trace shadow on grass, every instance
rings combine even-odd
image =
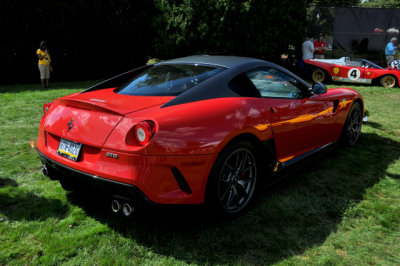
[[[0,188],[3,187],[11,186],[12,187],[17,187],[18,185],[18,184],[15,180],[8,178],[0,178]]]
[[[394,179],[400,179],[400,175],[399,174],[387,173],[386,174],[386,175]]]
[[[68,214],[69,210],[69,205],[63,204],[60,200],[52,199],[48,199],[44,197],[39,196],[31,192],[23,191],[17,188],[11,188],[5,193],[0,193],[0,214],[4,215],[10,220],[19,220],[42,221],[48,218],[52,217],[56,217],[63,218]],[[7,186],[15,187],[11,184]]]
[[[275,263],[297,254],[301,254],[307,249],[324,242],[329,235],[337,229],[346,210],[363,199],[364,192],[386,176],[388,166],[400,157],[400,143],[374,134],[363,134],[358,144],[352,148],[337,148],[323,157],[316,160],[314,164],[272,187],[262,191],[248,212],[231,220],[217,219],[204,208],[198,207],[181,207],[159,208],[143,213],[138,213],[129,219],[118,216],[112,216],[109,211],[109,202],[100,203],[91,196],[80,196],[73,193],[68,195],[70,202],[84,208],[89,215],[108,225],[116,231],[159,254],[190,263],[203,264],[268,264]]]
[[[367,122],[367,125],[372,127],[373,128],[378,129],[382,129],[383,126],[381,124],[374,122]]]

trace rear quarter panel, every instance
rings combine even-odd
[[[123,119],[110,136],[105,145],[107,147],[123,151],[127,151],[138,152],[134,144],[130,145],[128,141],[121,141],[121,139],[134,125],[137,122],[145,120],[153,120],[156,124],[156,132],[153,138],[147,146],[142,150],[145,155],[190,155],[213,154],[219,153],[226,144],[235,137],[241,134],[248,133],[255,135],[258,139],[263,140],[272,138],[272,132],[266,114],[265,108],[263,103],[260,99],[254,98],[247,98],[235,97],[233,98],[225,98],[213,99],[177,105],[163,108],[156,107],[133,113]],[[133,131],[127,133],[133,135]]]

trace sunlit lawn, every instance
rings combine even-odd
[[[79,195],[63,191],[59,184],[44,177],[40,172],[41,164],[29,141],[37,139],[38,124],[41,117],[43,104],[61,96],[85,89],[95,82],[75,82],[71,83],[54,83],[50,89],[42,90],[39,85],[0,86],[0,264],[152,264],[297,264],[339,264],[346,265],[377,264],[388,265],[400,263],[400,88],[386,89],[379,87],[352,87],[362,93],[371,114],[358,144],[352,148],[338,148],[288,179],[271,188],[264,189],[248,212],[233,220],[217,220],[201,208],[162,208],[128,219],[111,215],[108,203],[93,195]]]

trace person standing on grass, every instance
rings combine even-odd
[[[314,45],[315,51],[314,58],[319,59],[324,59],[324,55],[326,48],[327,50],[326,44],[323,40],[322,34],[320,34],[318,40],[314,41]]]
[[[302,68],[303,72],[303,77],[306,78],[308,74],[308,67],[304,60],[313,58],[313,54],[315,50],[314,48],[313,39],[310,34],[308,34],[305,42],[303,42],[302,47],[302,53],[303,55],[301,60],[300,61],[300,67]]]
[[[37,55],[39,60],[38,65],[40,73],[40,76],[42,88],[48,88],[49,86],[50,71],[52,71],[51,61],[50,54],[47,48],[47,45],[45,41],[41,41],[39,48],[36,53]]]
[[[396,52],[398,48],[397,42],[397,38],[393,37],[387,45],[385,49],[385,55],[387,63],[387,67],[388,65],[389,67],[394,59]]]

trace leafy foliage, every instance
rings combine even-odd
[[[166,25],[165,28],[159,26],[157,42],[155,46],[156,56],[160,57],[164,56],[169,57],[198,53],[221,54],[232,54],[258,57],[275,60],[283,52],[288,49],[289,44],[295,44],[303,39],[306,16],[306,1],[251,0],[247,1],[213,0],[185,0],[181,1],[167,0],[160,0],[157,5],[161,13],[158,25]]]
[[[364,0],[366,1],[362,1],[360,4],[361,7],[367,7],[384,8],[399,8],[400,6],[400,0]]]
[[[334,7],[349,7],[356,6],[360,4],[360,0],[330,0],[326,1],[318,0],[309,1],[311,2],[307,9],[308,33],[312,35],[313,37],[317,37],[321,32],[323,36],[332,36],[333,31],[334,17]]]
[[[362,1],[358,0],[313,0],[312,2],[311,0],[311,5],[326,7],[347,7],[356,6]]]

